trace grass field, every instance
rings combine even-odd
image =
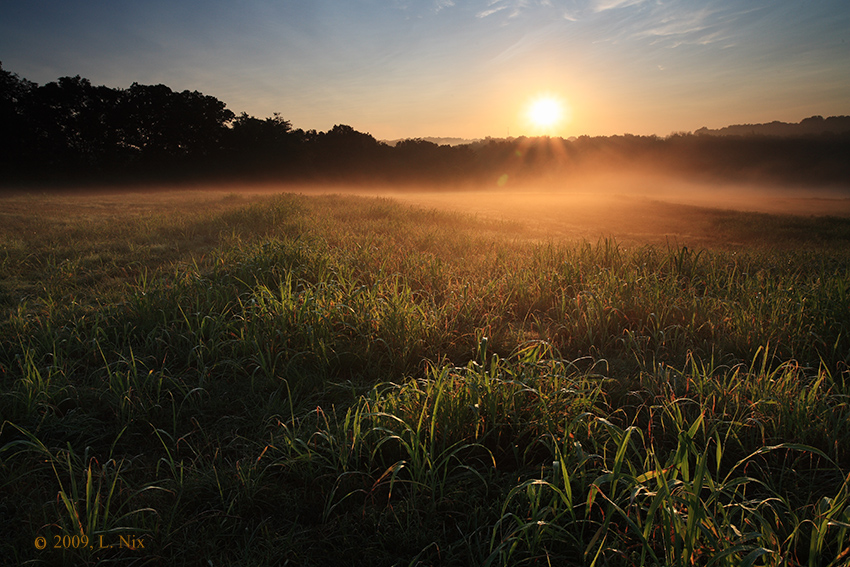
[[[19,195],[0,198],[0,527],[0,563],[38,565],[710,565],[850,565],[850,217],[798,216],[701,208],[692,204],[627,201],[621,218],[642,214],[647,229],[591,228],[579,234],[547,230],[531,217],[469,214],[370,196],[180,192],[115,195]]]

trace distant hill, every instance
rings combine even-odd
[[[835,116],[824,118],[818,115],[804,119],[799,123],[790,123],[775,121],[769,123],[732,125],[718,129],[709,129],[705,127],[699,129],[694,132],[695,135],[730,136],[761,136],[792,137],[815,136],[829,133],[838,134],[850,132],[850,116]]]
[[[730,125],[719,129],[711,129],[704,127],[693,132],[694,135],[721,136],[757,136],[784,137],[796,137],[817,136],[825,134],[841,134],[850,133],[850,116],[831,116],[826,118],[818,115],[803,119],[800,123],[790,123],[778,121],[767,123]],[[482,139],[470,139],[455,137],[419,137],[415,138],[404,138],[380,141],[394,147],[398,142],[411,139],[426,141],[439,145],[446,145],[453,146],[485,143],[492,138]],[[570,137],[570,141],[574,141],[576,137]]]
[[[439,145],[448,145],[453,146],[470,144],[480,141],[477,139],[470,139],[451,137],[423,137],[414,139],[430,142]],[[399,141],[410,139],[408,138],[401,138],[403,139],[385,140],[380,140],[383,142],[391,146],[395,146]]]

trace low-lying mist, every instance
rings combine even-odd
[[[430,185],[397,187],[389,186],[266,186],[261,191],[281,191],[311,194],[344,193],[389,198],[415,206],[460,212],[516,223],[523,228],[516,236],[543,240],[574,239],[594,240],[611,237],[622,243],[683,243],[695,245],[729,243],[730,236],[722,231],[767,215],[806,217],[838,217],[837,222],[850,225],[850,189],[817,187],[808,188],[749,183],[696,182],[670,176],[630,172],[574,176],[560,184],[549,181],[483,186],[446,187]],[[260,188],[245,188],[252,193]],[[745,244],[732,239],[731,244]]]
[[[515,180],[503,175],[491,184],[405,183],[231,183],[86,189],[57,191],[51,198],[38,197],[38,213],[67,221],[73,216],[109,218],[114,215],[163,213],[185,210],[223,210],[265,200],[278,193],[314,195],[341,194],[387,198],[412,206],[463,213],[509,223],[508,229],[518,238],[545,241],[614,239],[623,244],[681,244],[690,246],[771,245],[776,235],[765,232],[765,222],[795,241],[814,239],[808,233],[828,217],[837,228],[838,240],[845,243],[842,235],[850,234],[850,188],[700,180],[636,169],[625,169],[619,172],[574,173],[559,179],[547,178]],[[25,192],[3,196],[4,216],[32,214],[34,195]],[[834,238],[817,236],[821,243]]]

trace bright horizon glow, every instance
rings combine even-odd
[[[775,121],[796,122],[813,115],[850,115],[850,4],[845,0],[798,1],[794,0],[703,0],[463,0],[315,0],[300,2],[205,0],[130,2],[32,0],[8,3],[0,20],[0,59],[3,69],[40,84],[79,74],[95,84],[127,89],[133,82],[196,90],[224,101],[231,111],[266,118],[278,112],[296,128],[324,131],[342,123],[381,139],[432,137],[484,138],[541,133],[560,136],[636,134],[645,135]],[[544,133],[528,119],[526,103],[541,92],[555,93],[564,105],[564,119]]]

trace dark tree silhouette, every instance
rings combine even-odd
[[[2,62],[0,62],[0,163],[8,180],[17,179],[16,173],[21,163],[30,152],[35,143],[33,132],[28,123],[28,117],[23,105],[36,85],[2,68]]]
[[[259,119],[243,113],[232,122],[230,131],[227,133],[225,147],[227,164],[232,174],[260,178],[291,176],[301,142],[301,137],[292,131],[291,123],[276,113],[271,118]]]
[[[165,85],[142,85],[134,82],[123,96],[118,124],[121,134],[121,144],[138,155],[138,160],[148,165],[158,165],[167,169],[182,165],[205,165],[211,162],[209,158],[220,156],[228,122],[233,121],[234,115],[223,102],[195,91],[175,92]]]
[[[359,132],[350,126],[346,125],[335,125],[332,129],[317,136],[314,143],[313,161],[321,164],[323,171],[318,172],[322,177],[348,179],[352,180],[368,177],[376,178],[381,177],[383,173],[382,166],[390,148],[386,144],[379,142],[370,134]]]
[[[117,132],[114,126],[114,114],[121,93],[106,87],[95,87],[86,79],[77,77],[64,77],[33,90],[26,106],[30,126],[38,144],[36,152],[30,159],[39,161],[41,166],[52,165],[61,174],[96,170],[110,159],[116,159]]]
[[[393,149],[394,180],[401,181],[414,175],[413,181],[430,181],[449,182],[455,180],[460,180],[473,174],[475,168],[476,156],[468,146],[453,147],[448,145],[440,145],[423,139],[408,139],[397,142]]]

